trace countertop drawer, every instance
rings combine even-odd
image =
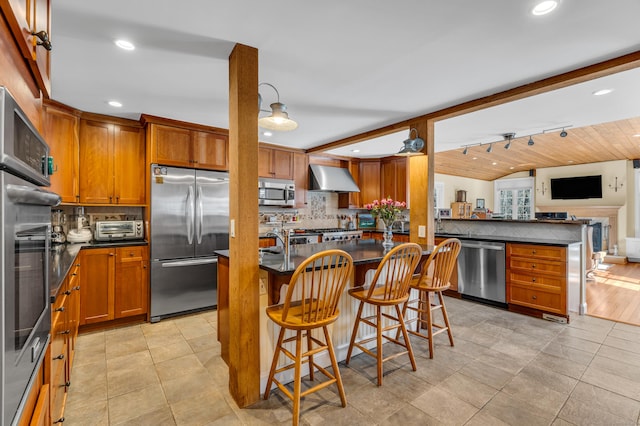
[[[560,289],[564,289],[566,284],[566,280],[564,276],[559,276],[557,277],[538,274],[534,274],[520,273],[509,270],[507,280],[512,284],[518,284],[524,286],[540,286],[551,287]]]
[[[531,272],[549,275],[553,275],[562,277],[566,277],[566,263],[564,262],[532,258],[510,257],[508,267],[512,270],[527,272]]]
[[[135,259],[139,260],[143,258],[145,247],[141,246],[135,246],[131,247],[121,247],[116,249],[116,255],[119,261],[122,261],[128,259]]]
[[[564,247],[551,246],[528,244],[515,244],[511,243],[507,245],[507,256],[514,256],[555,260],[566,261],[566,248]]]
[[[547,291],[536,288],[527,288],[512,284],[510,291],[510,296],[508,302],[541,310],[565,315],[564,314],[566,309],[566,302],[561,291]]]

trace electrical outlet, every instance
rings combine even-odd
[[[267,290],[264,281],[261,279],[259,279],[260,290],[260,294],[263,295],[267,293]]]
[[[426,238],[426,226],[422,225],[421,225],[419,226],[418,227],[418,237],[421,238]]]
[[[235,238],[235,221],[236,220],[232,219],[230,221],[230,229],[229,233],[231,238]]]

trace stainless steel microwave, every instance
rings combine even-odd
[[[260,206],[295,206],[295,185],[294,181],[290,180],[264,178],[260,178],[258,183],[259,203]]]
[[[49,147],[29,120],[5,87],[0,86],[0,168],[5,169],[18,176],[40,186],[50,186],[49,176],[53,170],[53,162],[49,154]]]

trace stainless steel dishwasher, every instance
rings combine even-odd
[[[506,306],[505,259],[505,244],[500,242],[469,240],[461,240],[461,250],[458,260],[458,289],[462,296],[471,299],[481,299],[500,306]]]

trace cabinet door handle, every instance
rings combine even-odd
[[[532,282],[536,282],[536,278],[534,276],[532,279]]]
[[[533,295],[532,298],[534,300],[538,299],[537,298],[537,296]]]
[[[109,203],[112,203],[112,198],[114,197],[110,196],[109,197]]]
[[[53,360],[60,360],[64,359],[64,354],[61,354],[53,358]]]
[[[69,290],[67,290],[63,293],[66,295],[70,295],[71,293],[71,291]]]
[[[65,330],[63,331],[58,333],[58,334],[63,335],[70,334],[70,330]]]
[[[113,253],[109,253],[109,256],[115,256],[115,254]]]
[[[80,286],[77,286],[72,289],[76,290],[80,290]]]
[[[116,203],[119,203],[119,196],[114,197],[116,198]]]
[[[57,308],[56,307],[55,312],[64,312],[65,308],[63,305],[62,307]]]
[[[62,423],[66,420],[64,419],[66,418],[62,417],[60,418],[52,423],[54,423],[54,424],[58,423]]]
[[[68,388],[68,386],[69,388],[71,384],[70,381],[66,381],[68,382],[65,382],[64,386]]]
[[[535,266],[537,265],[533,264],[530,266],[534,269],[537,267]]]
[[[43,31],[36,32],[32,32],[32,35],[36,37],[38,40],[36,44],[40,46],[43,46],[48,51],[52,50],[52,45],[48,35],[46,31],[42,30]]]

